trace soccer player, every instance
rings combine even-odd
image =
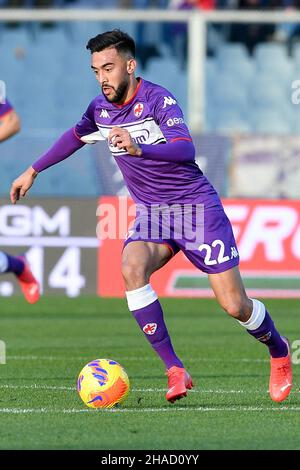
[[[193,386],[192,378],[175,352],[164,320],[162,308],[155,292],[150,285],[151,274],[162,267],[181,249],[193,264],[207,274],[217,300],[226,312],[240,323],[250,335],[267,346],[271,355],[270,396],[275,401],[282,401],[289,395],[292,384],[291,358],[287,339],[280,335],[263,303],[247,297],[239,271],[239,257],[231,226],[216,192],[195,162],[195,149],[181,110],[174,97],[168,90],[135,76],[135,44],[132,38],[118,29],[100,34],[88,41],[87,49],[91,51],[91,66],[103,93],[91,102],[82,118],[75,127],[69,130],[42,156],[13,182],[11,190],[12,204],[25,195],[40,172],[66,158],[87,143],[92,143],[105,138],[113,155],[122,172],[133,200],[144,208],[137,216],[135,224],[124,244],[122,267],[122,272],[125,282],[128,306],[145,336],[166,367],[168,379],[167,401],[172,402],[185,396]],[[192,215],[191,228],[204,232],[201,241],[197,246],[189,246],[189,237],[153,236],[144,233],[140,226],[151,225],[151,210],[157,206],[170,207],[175,204],[180,208],[195,206],[204,207],[204,225]]]
[[[17,256],[13,256],[0,250],[0,274],[11,272],[15,274],[26,300],[30,303],[34,303],[38,301],[39,297],[39,286],[31,271],[27,261],[23,255]],[[2,104],[0,101],[0,142],[1,142],[13,136],[20,130],[20,120],[18,115],[9,102],[6,99]]]

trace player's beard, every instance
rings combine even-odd
[[[124,98],[126,94],[128,87],[129,83],[128,82],[124,80],[124,81],[120,83],[117,89],[113,88],[115,87],[110,87],[115,91],[115,95],[111,98],[110,98],[103,93],[104,96],[108,102],[113,103],[118,103],[125,99]]]

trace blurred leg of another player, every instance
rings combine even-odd
[[[34,304],[39,300],[40,294],[39,284],[33,275],[26,259],[24,255],[17,256],[13,256],[1,251],[0,252],[0,274],[11,273],[15,274],[25,298],[29,303]]]

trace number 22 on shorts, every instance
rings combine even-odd
[[[218,239],[217,239],[213,241],[211,245],[205,244],[207,243],[201,244],[198,248],[198,250],[201,251],[205,250],[206,254],[204,259],[204,263],[207,265],[213,265],[222,263],[230,260],[230,256],[224,256],[225,250],[225,246],[223,241]],[[219,253],[216,260],[211,258],[212,252],[212,248],[218,247],[216,246],[219,246]],[[239,256],[235,247],[231,247],[231,258],[235,257]]]

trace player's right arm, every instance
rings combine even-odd
[[[22,174],[12,183],[10,194],[11,203],[15,204],[18,201],[20,197],[24,197],[33,184],[36,177],[40,172],[56,164],[72,155],[78,149],[85,145],[74,133],[74,129],[72,128],[63,134],[57,142],[41,157],[37,160]]]
[[[17,178],[12,184],[10,192],[10,197],[12,204],[16,204],[16,203],[20,198],[25,196],[27,192],[33,184],[34,180],[38,173],[35,171],[33,167],[29,167],[26,171]]]
[[[74,127],[65,132],[53,146],[41,157],[37,160],[22,174],[12,183],[10,194],[11,203],[15,204],[18,201],[20,197],[24,197],[33,184],[36,177],[40,172],[62,161],[72,155],[76,151],[85,145],[86,142],[80,136],[84,134],[78,135],[77,128],[84,131],[85,134],[91,134],[96,132],[97,128],[93,118],[94,102],[92,102],[83,116],[80,122]]]

